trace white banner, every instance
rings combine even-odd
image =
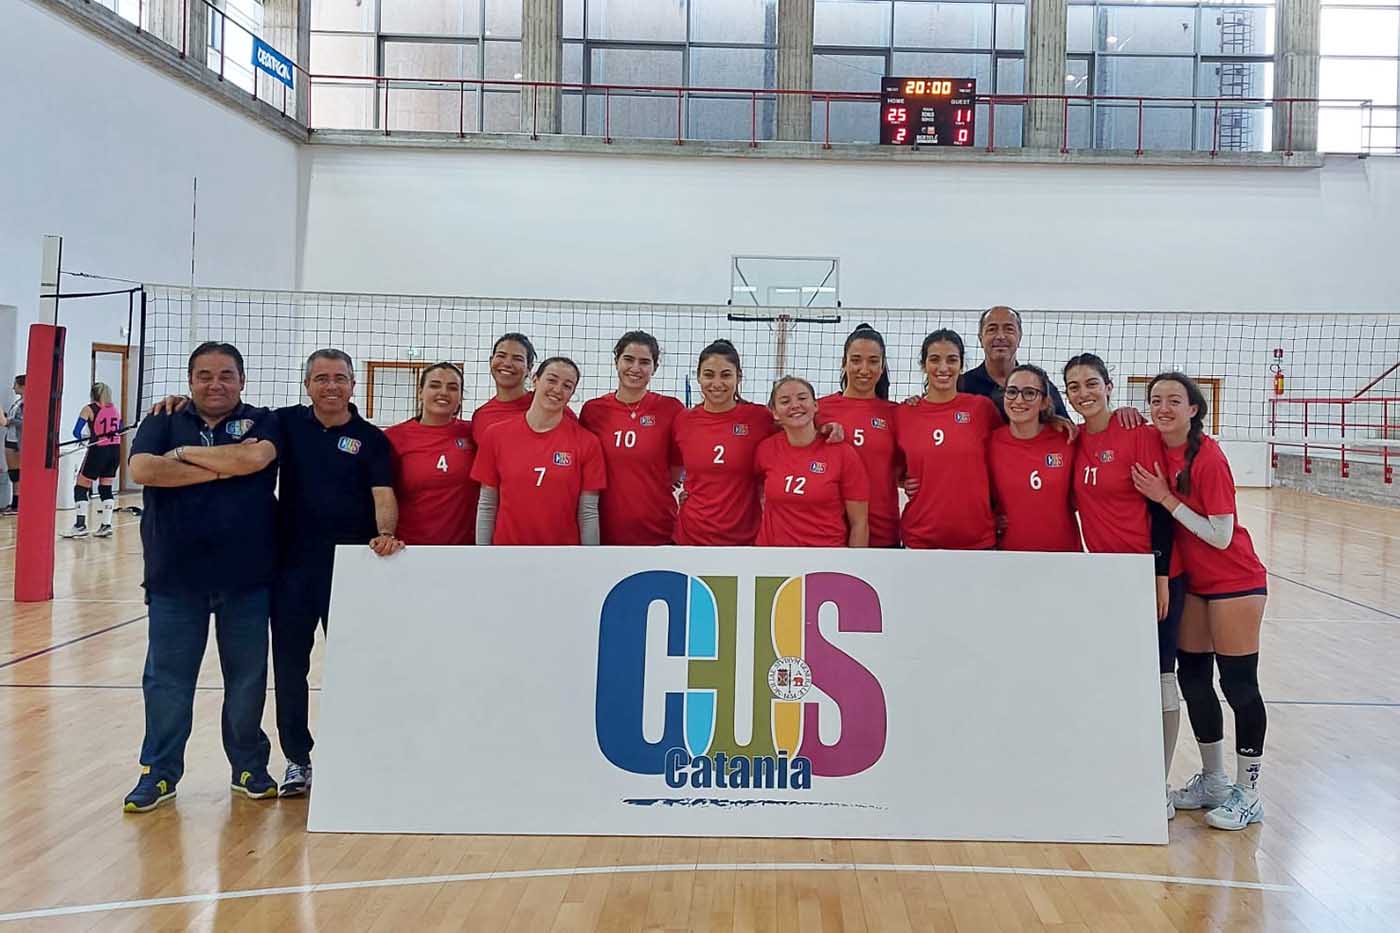
[[[312,831],[1166,842],[1152,562],[1144,556],[857,550],[647,548],[411,548],[389,560],[343,546],[337,556],[309,826]]]

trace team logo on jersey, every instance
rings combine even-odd
[[[640,417],[639,422],[642,427],[650,427],[656,425],[656,420],[654,416],[650,415],[644,415]]]
[[[732,433],[736,436],[745,436],[749,435],[749,426],[746,424],[734,424],[732,427]]]
[[[824,474],[826,471],[826,464],[822,461],[812,461],[809,465],[810,472],[814,474]]]
[[[1110,463],[1114,461],[1114,451],[1110,449],[1108,450],[1099,451],[1098,458],[1101,463]]]
[[[237,419],[228,422],[226,425],[226,432],[231,436],[237,438],[242,438],[251,427],[253,423],[251,419]]]
[[[460,449],[466,449],[467,443],[465,438],[456,438],[455,441],[456,447]]]
[[[969,423],[971,419],[970,412],[964,411],[957,411],[954,415],[954,419],[956,423]]]
[[[884,419],[878,418],[871,418],[871,424],[873,428],[882,430],[887,429],[887,423]]]
[[[553,452],[553,464],[557,466],[570,466],[572,463],[572,458],[570,452]]]
[[[1054,468],[1058,468],[1063,467],[1064,463],[1062,454],[1058,453],[1049,453],[1046,457],[1045,463],[1047,467]]]
[[[341,437],[338,441],[337,446],[340,451],[350,454],[358,454],[362,445],[361,441],[357,439],[348,437]]]

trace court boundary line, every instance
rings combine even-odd
[[[113,528],[124,527],[134,524],[139,524],[140,520],[138,516],[113,523]],[[12,550],[17,548],[17,542],[5,545],[0,545],[0,551]],[[63,538],[61,534],[56,533],[54,541],[73,540]],[[71,511],[69,510],[56,510],[62,512]],[[93,537],[90,534],[89,538]]]
[[[1294,519],[1303,522],[1315,522],[1347,530],[1392,540],[1400,540],[1400,536],[1359,526],[1273,508],[1240,501],[1237,508],[1246,508]],[[1292,490],[1303,494],[1344,503],[1366,507],[1367,503],[1346,499],[1336,499],[1317,493],[1308,493],[1301,490]],[[1286,487],[1261,487],[1267,490]],[[1389,506],[1379,506],[1383,508],[1394,508]]]
[[[775,863],[714,863],[604,866],[496,871],[321,883],[194,894],[37,909],[0,914],[0,923],[17,921],[192,904],[202,904],[241,899],[386,888],[559,877],[624,874],[675,873],[683,872],[846,871],[940,874],[978,874],[1157,883],[1292,894],[1306,894],[1302,887],[1292,884],[1241,881],[1198,877],[1065,869],[925,864],[896,864],[837,862],[783,862]]]
[[[69,646],[116,630],[143,620],[147,618],[148,613],[142,613],[140,616],[121,622],[106,627],[39,650],[5,662],[0,662],[0,671],[29,660],[43,656]]]
[[[1381,609],[1348,597],[1337,594],[1313,585],[1296,580],[1273,571],[1267,571],[1268,576],[1296,585],[1320,594],[1325,595],[1382,615],[1394,620],[1400,620],[1400,614],[1393,613],[1387,610]]]

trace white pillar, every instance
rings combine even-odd
[[[1278,0],[1276,12],[1276,45],[1274,99],[1299,98],[1317,98],[1319,88],[1320,0]],[[1275,151],[1295,151],[1312,152],[1317,150],[1317,105],[1313,103],[1275,104],[1273,119],[1273,147]]]
[[[523,0],[521,42],[522,76],[525,81],[556,82],[562,81],[562,0]],[[561,130],[561,94],[559,88],[523,88],[520,97],[520,128],[523,133],[556,134]]]
[[[1025,93],[1033,95],[1061,95],[1065,93],[1067,0],[1027,0],[1025,56]],[[1062,100],[1027,101],[1025,110],[1023,142],[1026,148],[1045,149],[1060,149],[1065,143],[1065,108]]]
[[[813,58],[814,0],[779,0],[777,15],[777,85],[780,89],[811,90],[813,78]],[[812,121],[812,97],[805,95],[785,94],[778,97],[776,135],[778,140],[810,141]]]

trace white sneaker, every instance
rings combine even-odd
[[[86,538],[89,534],[89,529],[85,526],[75,526],[60,533],[62,538],[69,539]]]
[[[1175,818],[1176,812],[1176,808],[1173,803],[1170,785],[1166,786],[1166,819],[1169,821]]]
[[[1170,800],[1175,809],[1184,810],[1213,809],[1222,805],[1230,795],[1231,785],[1224,774],[1210,774],[1199,771],[1184,787],[1171,793]]]
[[[113,529],[111,525],[103,522],[94,533],[94,536],[100,538],[111,537],[113,533]]]
[[[1231,787],[1227,800],[1221,805],[1209,811],[1206,815],[1206,822],[1211,826],[1218,829],[1233,831],[1243,830],[1250,824],[1261,821],[1263,817],[1262,803],[1257,790],[1236,784]]]

